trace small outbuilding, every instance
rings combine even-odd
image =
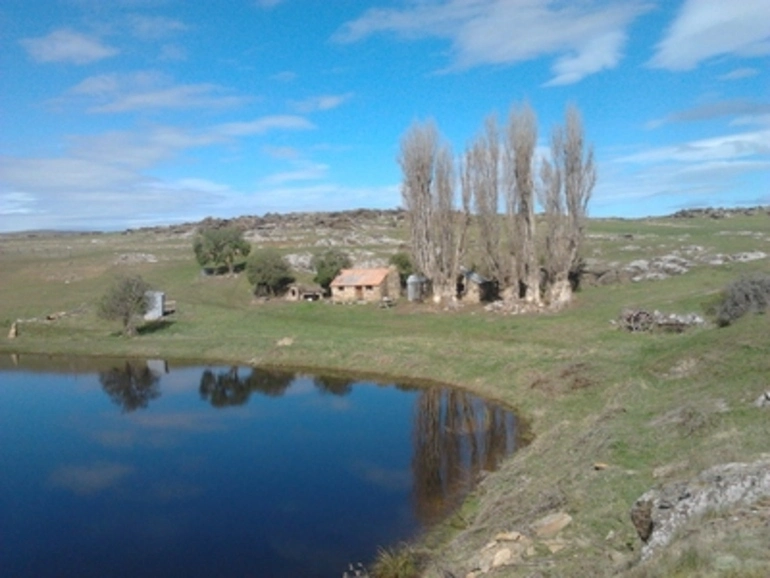
[[[322,299],[325,294],[324,288],[319,285],[311,285],[293,284],[288,287],[285,296],[285,298],[290,301],[316,301]]]
[[[392,267],[390,268],[356,269],[343,269],[330,285],[332,301],[336,303],[367,302],[380,302],[384,299],[396,299],[400,293],[400,282],[397,270]]]
[[[430,283],[426,276],[415,273],[409,275],[406,282],[407,294],[408,301],[413,302],[418,302],[422,301],[430,295]]]
[[[492,301],[496,296],[496,287],[493,281],[484,277],[476,272],[469,270],[465,267],[461,267],[461,273],[458,277],[457,284],[457,294],[458,298],[465,302],[472,303],[478,303]]]

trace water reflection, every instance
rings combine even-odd
[[[136,362],[126,361],[122,367],[114,367],[109,370],[99,372],[99,378],[102,388],[116,405],[120,406],[123,413],[129,413],[139,409],[147,408],[151,400],[156,399],[161,396],[160,387],[160,376],[144,362]]]
[[[335,376],[322,376],[313,378],[313,384],[321,393],[339,396],[345,396],[351,393],[354,382],[356,381]]]
[[[281,397],[292,384],[295,378],[293,373],[273,371],[268,371],[252,367],[248,376],[241,378],[238,366],[233,366],[224,371],[215,372],[210,369],[206,369],[201,376],[199,390],[201,399],[209,401],[211,405],[218,408],[243,405],[249,400],[252,392],[257,392],[270,397]]]
[[[0,566],[7,575],[44,576],[226,575],[317,578],[341,575],[347,562],[371,559],[379,546],[395,545],[447,515],[472,488],[482,470],[492,470],[517,444],[516,420],[511,413],[465,392],[448,388],[418,388],[413,385],[364,383],[342,376],[312,376],[248,367],[168,367],[162,362],[38,358],[30,361],[21,356],[18,367],[0,367],[0,381],[7,392],[0,410],[0,461],[4,487],[0,497],[0,536],[10,541],[0,549]],[[136,546],[150,537],[154,547],[139,563]],[[109,561],[93,553],[113,552]],[[112,402],[121,410],[103,411]]]
[[[514,416],[500,407],[493,406],[481,399],[466,392],[448,388],[431,388],[420,393],[416,406],[413,441],[414,447],[412,463],[415,513],[422,524],[429,525],[438,521],[459,504],[483,470],[493,471],[503,458],[515,449],[516,433]]]

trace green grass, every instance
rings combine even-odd
[[[573,306],[558,314],[507,316],[487,312],[475,305],[448,312],[431,305],[399,304],[394,308],[253,300],[245,277],[202,278],[192,255],[191,240],[182,235],[136,232],[128,235],[0,236],[0,323],[5,329],[21,318],[17,340],[0,339],[0,352],[191,359],[352,372],[358,376],[381,375],[416,381],[437,381],[465,388],[515,407],[534,433],[534,441],[487,479],[462,510],[463,525],[453,518],[425,539],[434,554],[434,576],[443,568],[460,569],[497,531],[526,530],[534,519],[560,508],[569,512],[575,521],[564,532],[571,546],[555,556],[539,553],[531,567],[500,570],[495,576],[525,576],[539,570],[544,576],[600,576],[629,571],[641,545],[627,516],[635,498],[658,482],[693,475],[717,462],[752,460],[767,450],[770,428],[767,417],[751,403],[770,383],[770,315],[750,315],[725,328],[702,327],[680,334],[623,332],[609,323],[627,306],[682,313],[703,313],[703,305],[740,274],[770,271],[770,259],[693,268],[689,273],[664,280],[586,288],[577,294]],[[700,245],[715,255],[759,250],[770,254],[770,218],[764,214],[720,219],[597,220],[590,223],[585,255],[620,263],[667,254],[687,245]],[[178,303],[169,323],[130,340],[120,335],[120,325],[100,321],[95,315],[97,300],[117,273],[137,273]],[[651,576],[690,571],[704,553],[697,544],[680,566],[667,558],[645,570]],[[313,231],[296,231],[280,246],[283,252],[313,252],[316,239]],[[742,548],[730,541],[724,555],[737,552],[751,560],[764,560],[757,541],[746,535]],[[120,256],[153,254],[158,262],[125,263]],[[369,248],[383,257],[397,250],[396,245]],[[56,321],[44,321],[49,313],[68,312]],[[707,558],[709,577],[719,561]],[[594,471],[594,462],[607,462],[607,470]],[[403,231],[393,229],[387,234],[403,239]],[[293,338],[290,346],[277,345],[285,337]]]

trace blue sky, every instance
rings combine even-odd
[[[0,15],[0,231],[36,229],[112,229],[272,212],[398,207],[401,172],[396,161],[400,138],[413,122],[432,118],[458,155],[479,132],[486,116],[494,112],[503,122],[512,106],[528,101],[538,115],[541,147],[546,148],[551,128],[562,120],[566,105],[573,102],[582,112],[588,140],[594,144],[600,177],[588,210],[593,217],[663,215],[684,207],[770,205],[770,0],[237,0],[201,2],[169,0],[3,0]]]

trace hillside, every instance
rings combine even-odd
[[[244,276],[204,277],[191,254],[195,224],[103,234],[28,233],[0,236],[0,324],[7,329],[17,321],[19,337],[0,340],[0,352],[164,357],[333,370],[450,383],[511,405],[526,422],[530,444],[485,478],[463,508],[412,548],[428,560],[425,576],[722,576],[766,576],[770,567],[770,498],[735,504],[684,524],[675,541],[639,565],[643,545],[630,514],[636,500],[651,488],[695,488],[698,475],[722,463],[770,460],[770,408],[756,403],[770,387],[770,328],[768,315],[750,315],[723,329],[709,322],[705,311],[727,284],[745,274],[770,271],[770,211],[758,209],[687,211],[667,218],[590,220],[584,251],[586,274],[572,307],[560,313],[511,315],[480,305],[443,306],[402,303],[393,308],[254,300]],[[402,211],[363,211],[238,218],[253,245],[278,247],[304,279],[310,278],[309,259],[318,250],[332,245],[349,252],[358,266],[380,265],[406,241]],[[175,317],[131,340],[119,336],[119,328],[96,318],[95,303],[116,274],[136,272],[177,302]],[[628,332],[617,324],[618,317],[624,308],[699,315],[708,321],[682,332]]]

